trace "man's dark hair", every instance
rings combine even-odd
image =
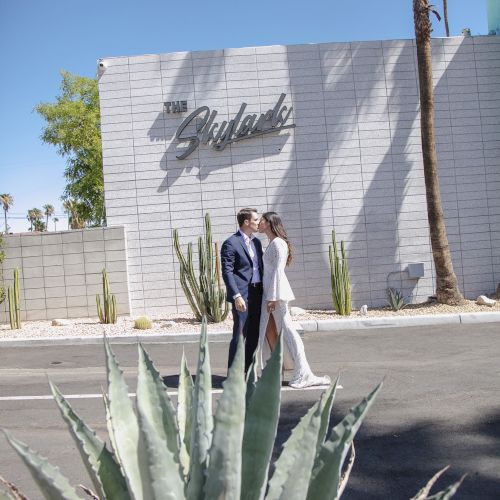
[[[237,215],[237,219],[239,227],[243,225],[245,220],[251,220],[252,216],[253,213],[257,213],[257,209],[253,208],[244,208],[239,211]]]

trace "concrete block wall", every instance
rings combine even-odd
[[[116,296],[119,314],[129,314],[130,310],[126,257],[126,242],[124,227],[105,227],[88,229],[30,234],[26,233],[4,236],[4,249],[6,256],[3,265],[4,280],[6,284],[13,284],[13,270],[17,267],[20,271],[21,309],[23,320],[49,320],[58,318],[97,317],[96,294],[102,295],[102,269],[106,267],[111,292]],[[1,306],[0,321],[9,322],[7,299]]]
[[[415,48],[413,40],[385,41],[258,47],[113,58],[105,59],[106,68],[99,81],[107,216],[110,223],[126,226],[132,309],[149,313],[188,310],[177,276],[177,261],[172,248],[172,230],[178,228],[183,242],[194,241],[203,230],[203,213],[210,212],[216,241],[222,241],[236,229],[234,214],[244,205],[281,212],[295,249],[295,260],[288,273],[297,298],[296,304],[311,308],[331,307],[328,254],[332,228],[346,242],[355,307],[384,305],[387,286],[399,288],[414,301],[424,300],[434,292],[434,271],[430,247],[420,143],[418,83]],[[455,269],[463,292],[469,297],[494,290],[500,279],[500,142],[499,131],[500,91],[500,37],[433,39],[437,145],[443,201]],[[182,120],[197,107],[206,106],[218,111],[216,122],[233,118],[243,101],[248,105],[245,113],[262,113],[273,107],[282,92],[287,94],[284,104],[293,107],[292,119],[297,128],[237,142],[218,152],[203,144],[185,160],[175,158],[184,147],[175,140],[175,133]],[[188,113],[168,114],[163,111],[163,101],[188,100]],[[418,280],[409,278],[406,268],[412,262],[424,262],[425,276]]]

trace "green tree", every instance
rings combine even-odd
[[[80,203],[73,199],[68,198],[63,203],[63,207],[65,211],[68,215],[68,224],[69,228],[74,229],[81,229],[85,227],[85,221],[81,219],[81,208]]]
[[[416,42],[420,97],[422,154],[426,192],[427,210],[431,241],[431,245],[436,272],[436,293],[438,302],[456,306],[464,301],[463,297],[458,287],[457,279],[454,270],[446,230],[440,191],[434,127],[434,109],[431,48],[431,39],[432,25],[430,19],[430,12],[435,13],[440,20],[439,15],[432,8],[428,0],[413,0],[413,7]]]
[[[62,70],[62,81],[59,95],[54,103],[41,103],[34,109],[47,121],[41,137],[43,142],[56,146],[59,154],[67,159],[65,174],[67,183],[62,200],[72,199],[78,202],[78,219],[92,226],[105,225],[104,192],[101,146],[100,121],[100,115],[97,80],[72,74]]]
[[[6,235],[8,232],[7,213],[10,208],[14,203],[14,199],[13,198],[10,194],[4,193],[5,194],[0,194],[0,202],[2,205],[4,212],[5,229],[4,231]]]
[[[28,210],[27,218],[30,222],[30,231],[45,231],[45,224],[43,221],[43,212],[37,208],[32,209]]]
[[[54,226],[54,231],[57,231],[57,223],[59,220],[59,218],[55,217],[53,218]]]
[[[55,210],[52,204],[47,204],[42,207],[44,211],[44,213],[46,217],[46,228],[48,231],[49,223],[49,218],[54,214]]]

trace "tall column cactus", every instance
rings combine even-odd
[[[21,329],[20,304],[20,297],[19,274],[19,269],[16,268],[14,271],[14,282],[13,287],[11,286],[8,287],[8,293],[9,315],[11,329]]]
[[[344,241],[341,241],[341,257],[339,256],[335,233],[335,231],[332,231],[332,245],[329,246],[329,255],[331,278],[332,299],[335,310],[340,315],[349,316],[352,308],[350,282],[346,254],[345,255]]]
[[[100,296],[96,294],[96,302],[98,315],[101,323],[106,324],[116,323],[117,319],[117,312],[116,299],[114,295],[109,293],[109,286],[107,274],[106,269],[103,269],[102,272],[103,294],[103,307],[101,307]]]
[[[186,257],[181,250],[178,231],[173,230],[174,246],[180,265],[180,282],[187,300],[197,320],[200,321],[204,315],[210,322],[217,323],[225,320],[228,314],[229,308],[225,298],[225,290],[222,286],[218,245],[213,243],[210,219],[208,212],[205,216],[205,232],[204,237],[198,237],[198,251],[199,267],[198,278],[194,269],[192,243],[188,243]]]

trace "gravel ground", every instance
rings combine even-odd
[[[123,336],[175,334],[199,333],[200,325],[191,314],[175,314],[153,319],[153,327],[148,330],[140,330],[134,329],[134,318],[126,317],[120,317],[115,325],[103,325],[95,318],[80,318],[64,320],[67,324],[63,326],[52,326],[50,321],[31,321],[23,322],[21,330],[11,330],[8,324],[0,325],[0,340],[6,339],[84,337],[102,337],[103,333],[110,337]],[[489,312],[493,311],[500,312],[500,300],[493,307],[477,305],[474,301],[466,301],[465,305],[453,307],[435,303],[426,303],[409,305],[397,312],[392,311],[389,307],[369,309],[367,315],[363,316],[357,311],[352,312],[349,318],[374,317],[410,316],[437,314],[455,314],[467,312]],[[293,316],[296,321],[313,319],[318,320],[346,319],[346,317],[337,315],[333,310],[307,310],[304,314]],[[232,320],[230,315],[223,323],[209,324],[208,329],[210,333],[232,331]]]

